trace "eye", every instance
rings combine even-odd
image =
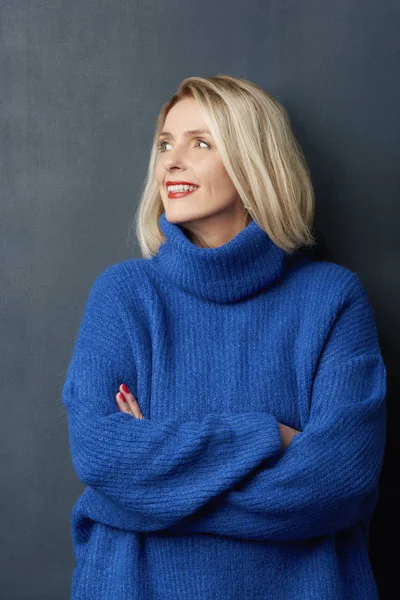
[[[195,140],[199,142],[199,143],[203,143],[207,145],[206,146],[210,148],[210,145],[206,142],[203,140],[199,139]]]
[[[161,142],[160,142],[158,146],[159,151],[161,152],[165,152],[164,144],[168,144],[169,143],[165,140]],[[196,142],[202,143],[207,145],[206,146],[209,148],[211,148],[210,144],[199,138],[196,138]]]
[[[165,150],[163,145],[167,143],[166,141],[163,141],[159,143],[158,148],[161,152],[164,152]]]

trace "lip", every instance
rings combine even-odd
[[[191,182],[185,181],[167,181],[165,185],[167,186],[178,185],[192,185],[198,187],[199,187],[198,185]]]
[[[180,192],[168,192],[168,198],[173,199],[178,199],[187,196],[196,192],[198,188],[193,189],[195,190],[189,191],[191,190]]]

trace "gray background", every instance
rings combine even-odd
[[[69,524],[70,510],[83,489],[71,465],[65,416],[60,394],[72,346],[91,282],[106,266],[140,254],[133,235],[128,236],[147,166],[157,112],[185,76],[225,73],[256,81],[285,105],[310,167],[317,198],[316,233],[320,245],[309,254],[313,258],[332,260],[356,271],[364,282],[373,304],[389,379],[388,407],[389,411],[388,443],[381,481],[381,498],[372,524],[370,554],[382,596],[388,598],[397,574],[387,543],[399,537],[397,506],[399,502],[398,464],[399,440],[396,427],[400,414],[398,404],[400,360],[399,275],[399,39],[400,5],[396,0],[355,2],[351,0],[282,1],[182,0],[162,1],[34,0],[11,0],[0,3],[1,51],[0,85],[1,101],[1,308],[1,507],[1,599],[59,600],[69,598],[73,561]]]

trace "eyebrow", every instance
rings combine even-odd
[[[211,135],[210,131],[206,129],[195,129],[193,130],[188,130],[184,131],[183,135],[187,137],[190,136],[195,135],[206,134]],[[160,132],[159,137],[166,136],[168,136],[174,139],[174,136],[168,131],[164,130]]]

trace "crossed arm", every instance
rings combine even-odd
[[[119,391],[115,396],[116,401],[120,411],[139,419],[144,419],[144,416],[136,399],[129,389],[125,384],[120,384]],[[280,432],[281,444],[281,450],[285,449],[290,444],[294,436],[300,431],[278,422]]]
[[[112,526],[138,531],[165,531],[169,533],[212,533],[242,538],[280,541],[307,538],[344,529],[371,515],[376,503],[378,481],[384,450],[386,422],[385,402],[386,372],[377,341],[370,305],[362,288],[356,287],[333,326],[314,381],[310,417],[307,425],[282,452],[281,428],[273,415],[266,412],[248,412],[232,415],[209,414],[200,421],[180,422],[172,418],[161,422],[133,418],[110,402],[122,381],[134,389],[130,373],[125,370],[128,363],[114,311],[108,320],[103,301],[100,328],[94,326],[98,321],[93,295],[89,299],[63,391],[63,400],[67,409],[72,459],[79,478],[90,488],[87,495],[92,517]],[[91,291],[96,295],[101,289],[99,282]],[[353,330],[350,344],[343,344]],[[110,345],[118,340],[116,353]]]

